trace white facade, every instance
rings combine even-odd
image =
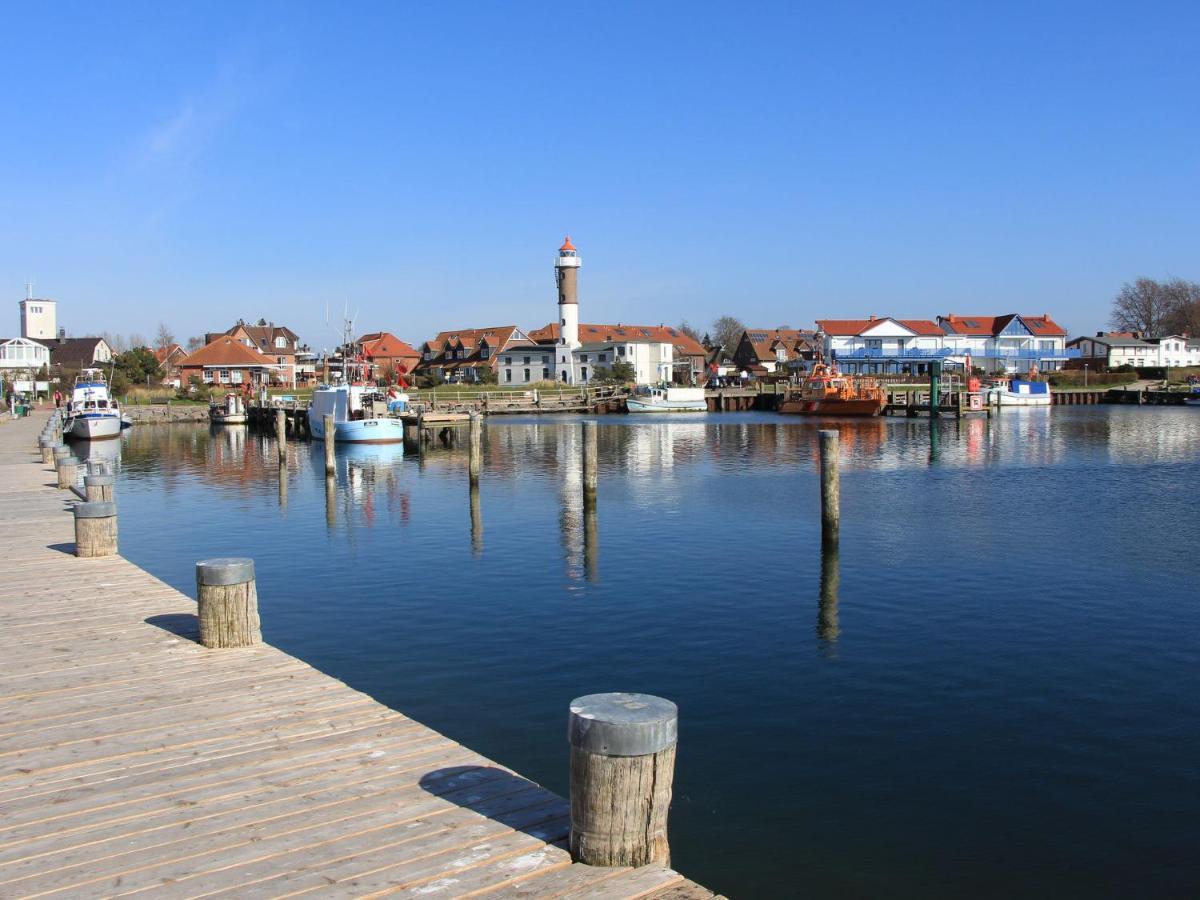
[[[675,350],[670,343],[626,341],[586,344],[572,350],[560,344],[510,348],[499,354],[497,370],[500,385],[527,385],[542,381],[554,381],[574,385],[591,383],[595,379],[597,369],[610,369],[616,363],[628,363],[634,367],[636,384],[657,384],[671,381]]]
[[[31,299],[20,300],[21,330],[21,337],[36,340],[48,340],[55,339],[57,335],[56,301],[45,299]]]
[[[1096,337],[1080,338],[1072,342],[1079,350],[1082,358],[1098,360],[1097,364],[1112,369],[1125,365],[1141,368],[1200,366],[1200,339],[1176,335],[1147,339],[1097,335]]]
[[[50,359],[50,351],[48,347],[36,341],[24,338],[15,338],[0,342],[0,370],[6,370],[11,373],[20,372],[36,372],[43,366],[48,366]]]

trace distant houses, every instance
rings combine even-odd
[[[370,366],[372,377],[381,378],[390,375],[406,375],[414,371],[422,358],[419,351],[389,332],[374,332],[360,336],[356,342],[361,354]]]
[[[498,355],[515,346],[524,347],[535,346],[535,342],[514,324],[443,331],[420,346],[420,360],[416,370],[417,374],[434,377],[444,381],[475,383],[495,380],[490,376],[498,369]]]
[[[817,332],[782,328],[770,329],[760,328],[745,330],[732,354],[732,361],[739,371],[744,371],[754,377],[767,375],[786,374],[790,371],[805,370],[820,356],[821,348]]]
[[[273,384],[288,384],[282,379],[292,377],[292,368],[278,362],[275,356],[268,356],[237,337],[221,334],[209,343],[177,361],[181,385],[187,385],[194,381],[205,386],[238,390],[255,389]]]
[[[1135,332],[1098,332],[1093,336],[1076,338],[1068,342],[1068,346],[1078,351],[1079,359],[1072,367],[1080,367],[1085,364],[1095,371],[1113,370],[1123,366],[1164,368],[1169,367],[1200,366],[1200,340],[1183,335],[1170,335],[1150,338]]]

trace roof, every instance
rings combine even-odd
[[[579,324],[578,331],[580,341],[590,343],[613,343],[620,342],[643,343],[671,343],[682,356],[706,356],[706,351],[697,341],[678,329],[664,325],[650,326],[619,323],[615,325],[597,324]],[[560,325],[555,322],[529,332],[529,337],[540,344],[557,343],[561,335]]]
[[[560,251],[576,251],[577,249],[573,244],[569,235],[567,235],[562,246],[560,247]]]
[[[970,315],[964,316],[952,314],[938,318],[947,333],[972,336],[998,336],[1014,319],[1019,318],[1034,335],[1047,336],[1066,336],[1067,332],[1046,314],[1041,316],[1030,316],[1012,313],[998,316],[980,316]]]
[[[179,353],[185,353],[184,349],[176,342],[165,347],[161,347],[153,351],[154,356],[160,365],[167,361],[173,355]]]
[[[221,366],[235,368],[255,366],[273,366],[274,359],[248,347],[231,336],[224,335],[180,360],[178,364],[181,367]]]
[[[839,336],[858,335],[886,321],[896,322],[918,335],[941,336],[945,333],[938,324],[930,320],[903,320],[890,317],[872,317],[867,319],[843,320],[833,320],[827,319],[817,320],[818,329],[826,334]]]
[[[70,368],[80,368],[91,365],[95,360],[96,347],[105,342],[101,337],[81,337],[38,341],[51,349],[51,360],[53,364]]]
[[[369,358],[388,358],[409,357],[416,358],[420,356],[419,352],[411,346],[394,335],[386,332],[376,332],[362,335],[356,343],[360,344],[364,355]]]
[[[420,363],[421,367],[437,366],[449,370],[474,367],[481,363],[493,366],[497,353],[515,344],[519,345],[528,341],[527,335],[513,325],[463,329],[441,332],[431,340],[422,344],[422,350],[432,351],[433,357]],[[460,359],[444,356],[447,345],[453,350],[461,344],[467,355]],[[486,360],[480,354],[485,343],[491,352]]]
[[[281,336],[290,342],[299,342],[298,335],[286,326],[278,325],[261,320],[256,324],[247,324],[243,322],[239,322],[225,332],[226,335],[232,335],[242,329],[255,343],[259,347],[271,347],[274,351],[274,339]],[[292,350],[290,344],[287,348],[280,349]]]
[[[1155,348],[1157,345],[1149,341],[1125,335],[1124,333],[1114,333],[1073,339],[1070,343],[1077,344],[1085,340],[1109,347],[1138,347]]]
[[[744,333],[759,359],[774,358],[776,344],[783,343],[789,354],[816,347],[816,332],[793,329],[747,329]]]

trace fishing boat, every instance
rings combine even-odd
[[[214,400],[210,402],[209,413],[210,420],[214,425],[237,424],[243,424],[247,422],[247,413],[243,398],[235,392],[228,392],[221,401]]]
[[[122,415],[117,403],[109,394],[108,384],[102,372],[97,369],[85,369],[76,378],[63,427],[63,437],[78,440],[105,440],[119,437],[122,429]]]
[[[1183,403],[1188,406],[1200,408],[1200,387],[1194,387],[1191,392],[1183,398]]]
[[[626,399],[627,411],[631,413],[664,412],[677,412],[692,413],[708,411],[704,389],[692,387],[656,387],[639,387],[636,392]]]
[[[882,413],[886,405],[886,395],[882,386],[876,378],[840,375],[837,371],[822,363],[818,363],[798,387],[790,389],[783,397],[777,411],[784,414],[839,416],[876,416]]]
[[[1013,378],[1011,379],[996,379],[989,382],[983,389],[985,402],[992,406],[1035,407],[1047,407],[1053,404],[1048,383]]]
[[[308,423],[310,432],[315,439],[325,439],[325,415],[333,415],[336,442],[368,444],[403,442],[404,421],[388,415],[388,397],[377,388],[369,385],[343,383],[318,386],[308,407]],[[407,405],[407,395],[403,399]]]

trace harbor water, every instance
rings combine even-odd
[[[292,441],[282,483],[273,439],[241,426],[143,426],[79,452],[116,457],[122,555],[194,597],[194,562],[210,556],[249,556],[256,561],[264,635],[269,642],[559,793],[567,794],[567,704],[575,696],[602,691],[643,691],[673,699],[680,707],[680,741],[671,828],[674,867],[710,888],[736,897],[1063,897],[1194,896],[1200,893],[1200,773],[1200,595],[1196,574],[1199,411],[1186,408],[1084,407],[1003,411],[995,418],[930,423],[904,419],[820,422],[755,413],[666,417],[611,416],[599,419],[600,486],[594,511],[582,504],[580,419],[488,419],[480,488],[469,489],[466,448],[405,455],[399,446],[338,447],[336,479],[325,480],[321,445]],[[841,552],[821,557],[816,439],[817,427],[837,427],[842,449]]]

